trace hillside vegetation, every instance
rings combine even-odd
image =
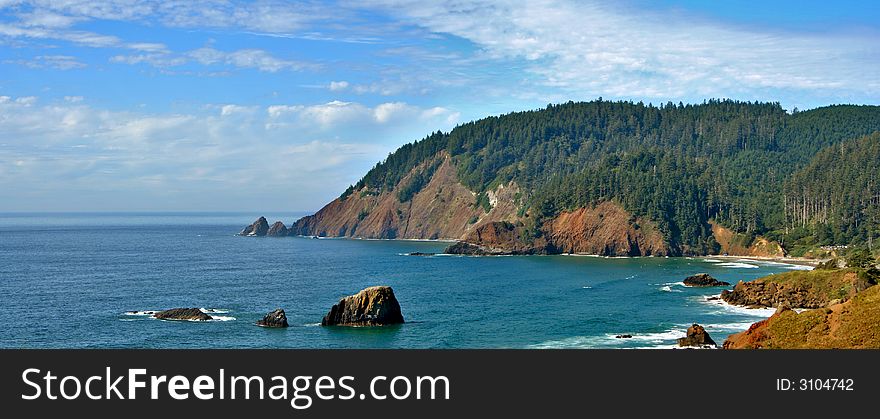
[[[521,240],[537,240],[551,230],[544,225],[562,214],[612,201],[629,213],[632,222],[641,217],[660,233],[671,254],[710,254],[724,251],[713,233],[712,222],[736,235],[738,245],[748,250],[756,238],[763,238],[768,252],[778,251],[777,243],[789,250],[797,246],[864,244],[871,247],[878,236],[880,133],[880,107],[839,105],[788,114],[779,104],[713,100],[695,105],[669,103],[659,106],[628,102],[598,101],[549,105],[543,109],[491,117],[461,125],[447,133],[436,132],[417,142],[404,145],[370,170],[361,180],[347,189],[333,205],[366,217],[381,205],[383,213],[370,219],[371,230],[396,238],[418,213],[408,210],[417,203],[423,212],[450,202],[425,198],[409,203],[431,184],[440,161],[448,161],[455,176],[443,175],[472,194],[473,199],[458,194],[455,199],[471,207],[437,219],[463,219],[460,225],[424,230],[467,234],[484,223],[502,219],[515,223]],[[517,192],[506,202],[514,211],[489,218],[499,186],[513,187]],[[295,229],[301,234],[335,233],[335,225],[307,220]],[[346,220],[345,234],[358,236],[357,220]],[[435,184],[437,196],[442,196],[451,184]],[[392,194],[396,204],[380,198]],[[397,236],[374,226],[392,228]],[[320,219],[336,219],[330,214],[321,214]]]

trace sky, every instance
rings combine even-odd
[[[547,0],[433,1],[419,0],[302,1],[0,0],[0,211],[314,211],[329,202],[397,147],[472,120],[561,102],[598,99],[698,103],[710,98],[779,102],[785,109],[807,109],[838,103],[880,104],[880,1],[772,1],[629,0],[610,2]]]

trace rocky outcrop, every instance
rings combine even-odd
[[[277,221],[270,226],[266,234],[267,236],[274,237],[282,237],[287,236],[289,231],[285,225],[281,221]]]
[[[760,278],[750,282],[739,281],[731,291],[726,290],[721,293],[721,297],[725,302],[736,305],[751,307],[777,307],[781,305],[797,308],[821,308],[827,306],[829,302],[835,299],[847,299],[873,285],[870,278],[853,270],[845,270],[831,271],[815,270],[813,271],[794,271]]]
[[[377,326],[404,323],[404,319],[398,302],[391,287],[385,286],[373,286],[365,289],[354,295],[345,297],[332,307],[328,313],[322,320],[322,326]]]
[[[727,282],[717,280],[706,273],[700,273],[688,277],[683,280],[684,286],[697,287],[709,287],[726,286],[730,286],[731,284]]]
[[[262,319],[257,321],[257,326],[276,328],[285,328],[289,326],[287,318],[285,313],[283,309],[279,308],[266,314]]]
[[[845,302],[818,309],[809,310],[799,313],[784,306],[778,309],[774,315],[769,318],[753,324],[748,330],[729,336],[722,346],[727,349],[880,349],[880,323],[876,320],[880,314],[880,287],[872,287],[859,293],[849,300]]]
[[[716,348],[717,345],[701,325],[695,323],[688,328],[686,337],[677,339],[678,347]]]
[[[269,230],[269,226],[266,218],[261,216],[253,223],[242,230],[238,235],[245,236],[265,236]]]
[[[451,254],[476,255],[512,255],[543,254],[547,253],[544,239],[538,239],[531,242],[525,242],[521,240],[522,228],[508,222],[489,222],[480,226],[473,231],[462,241],[449,246],[444,252]]]
[[[205,313],[198,308],[176,308],[157,312],[153,314],[153,317],[163,320],[175,320],[198,321],[205,321],[214,319],[211,316]]]

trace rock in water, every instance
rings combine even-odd
[[[257,321],[257,326],[268,327],[275,327],[280,328],[289,327],[286,315],[283,309],[279,308],[266,314],[263,319]]]
[[[265,236],[269,230],[269,226],[266,218],[261,216],[252,224],[244,228],[238,235],[245,236]]]
[[[687,329],[687,337],[678,339],[678,345],[681,347],[698,347],[703,348],[708,347],[715,348],[717,345],[701,325],[695,323]]]
[[[459,241],[447,247],[443,253],[450,254],[481,256],[492,255],[493,253],[479,246],[465,242]]]
[[[212,320],[213,318],[209,315],[203,312],[198,308],[176,308],[157,312],[152,317],[163,320],[177,320],[200,321]]]
[[[387,286],[373,286],[365,289],[354,295],[345,297],[332,307],[329,312],[322,320],[322,326],[377,326],[404,323],[400,307],[391,287]]]
[[[685,278],[683,282],[686,286],[697,287],[731,286],[730,283],[718,280],[705,273],[700,273],[695,275]]]
[[[289,231],[285,225],[281,221],[277,221],[270,226],[266,234],[268,236],[279,237],[283,237],[289,235]]]

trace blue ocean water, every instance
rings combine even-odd
[[[752,310],[730,307],[707,299],[721,290],[686,288],[679,282],[687,276],[702,271],[732,283],[796,268],[786,264],[701,258],[603,258],[580,256],[511,256],[507,257],[407,256],[411,252],[441,252],[447,243],[337,239],[239,237],[234,234],[256,218],[256,214],[177,213],[117,214],[0,214],[0,348],[558,348],[610,348],[671,347],[691,323],[698,322],[718,341],[773,313],[767,310]],[[322,317],[339,298],[371,285],[392,285],[408,323],[397,326],[374,328],[319,327]],[[204,307],[221,320],[206,322],[168,322],[126,312],[164,309],[178,307]],[[253,323],[275,307],[284,307],[292,327],[284,330],[259,328]],[[292,221],[304,214],[266,214],[269,220]],[[618,334],[633,334],[633,339],[616,339]]]

